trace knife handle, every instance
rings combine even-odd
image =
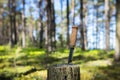
[[[73,26],[72,29],[72,33],[70,37],[70,48],[74,48],[76,43],[77,34],[78,28],[77,26]]]

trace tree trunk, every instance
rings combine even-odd
[[[16,43],[17,45],[17,37],[16,24],[16,12],[15,8],[16,10],[16,5],[15,0],[9,0],[9,4],[8,2],[10,13],[10,19],[11,33],[11,47],[13,47]]]
[[[44,33],[43,27],[43,23],[42,18],[43,20],[43,13],[44,15],[42,5],[42,0],[40,0],[39,3],[39,7],[40,13],[39,11],[40,23],[40,39],[39,44],[40,42],[39,47],[42,48],[43,48],[43,31]]]
[[[29,24],[29,42],[30,40],[29,44],[31,45],[35,45],[33,44],[34,42],[34,38],[33,34],[34,24],[32,13],[33,11],[31,6],[30,11],[30,19],[29,17],[31,24]]]
[[[110,17],[109,10],[109,0],[105,0],[105,26],[106,30],[105,28],[106,32],[106,50],[109,50],[110,48],[110,30],[109,25],[110,27],[109,21],[110,23],[109,15]]]
[[[115,45],[116,43],[115,51],[114,60],[116,61],[120,61],[120,0],[117,0],[116,4],[117,2],[116,7],[117,10],[115,11],[117,11],[116,16],[116,38]]]
[[[84,27],[84,23],[83,18],[84,18],[83,13],[83,0],[80,0],[80,6],[81,4],[80,11],[81,9],[80,16],[81,24],[80,25],[80,29],[81,39],[81,43],[80,41],[81,45],[82,50],[85,50],[85,41],[84,43],[85,39],[84,32],[85,31]]]
[[[72,25],[75,25],[75,2],[76,1],[72,0]]]
[[[43,28],[43,24],[44,23],[40,22],[41,26],[40,27],[40,42],[39,47],[42,48],[43,48],[43,38],[44,40],[43,36],[43,32],[44,32]]]
[[[47,12],[47,20],[48,34],[47,32],[48,36],[48,47],[47,48],[49,53],[52,53],[50,52],[55,51],[56,46],[56,42],[55,37],[56,28],[55,25],[56,27],[55,22],[55,15],[54,8],[54,4],[53,0],[47,0],[47,4],[46,8]]]
[[[12,21],[12,9],[11,4],[12,6],[12,1],[10,0],[8,2],[8,4],[10,15],[9,14],[10,20],[10,40],[11,48],[13,46],[13,42],[12,35],[12,24],[13,26]]]
[[[30,44],[33,44],[33,23],[31,23],[30,28],[29,34],[30,40]],[[31,19],[32,21],[32,17],[31,15]]]
[[[67,0],[67,38],[66,36],[67,40],[66,38],[67,42],[67,47],[68,49],[70,44],[70,40],[69,27],[69,0]]]
[[[5,25],[4,20],[4,16],[2,16],[2,34],[4,38],[5,36]]]
[[[84,26],[83,24],[84,30],[84,43],[85,47],[84,45],[86,51],[87,49],[87,18],[88,18],[87,14],[88,16],[87,11],[87,3],[85,3],[84,10],[83,14],[84,12],[84,24],[83,22]]]
[[[80,70],[79,66],[75,65],[56,65],[58,66],[53,66],[48,69],[48,70],[47,77],[48,75],[47,80],[80,80]]]
[[[50,52],[49,51],[48,40],[48,28],[49,27],[45,26],[45,43],[46,53]]]
[[[47,32],[46,37],[47,35],[46,40],[46,42],[47,52],[50,53],[52,52],[51,40],[52,42],[51,37],[52,37],[50,31],[52,22],[51,24],[51,0],[47,0],[47,4],[46,8],[47,12]],[[51,32],[52,32],[52,31],[51,30]]]
[[[17,44],[17,35],[16,22],[16,4],[15,0],[13,0],[13,15],[14,13],[13,18],[13,25],[14,37],[14,45]]]
[[[23,6],[22,19],[22,46],[24,49],[26,45],[25,42],[26,44],[25,39],[25,15],[24,17],[25,13],[24,14],[25,10],[25,0],[23,0]]]
[[[61,29],[61,31],[59,35],[58,36],[60,42],[59,47],[59,48],[63,48],[64,46],[64,40],[63,39],[64,31],[65,30]],[[63,28],[64,27],[63,22],[64,18],[63,11],[63,0],[60,0],[61,5],[60,3],[61,9],[61,18],[60,23],[62,24],[58,25],[62,27],[60,28]],[[70,47],[67,45],[66,43],[66,47]],[[67,39],[66,38],[66,40],[67,40]],[[66,42],[67,44],[67,41]]]
[[[55,40],[56,32],[56,28],[55,19],[55,15],[54,4],[54,0],[51,1],[51,5],[52,11],[51,9],[52,13],[51,11],[52,17],[51,23],[53,24],[51,24],[52,30],[52,51],[55,51],[56,47],[56,38]]]

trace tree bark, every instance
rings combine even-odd
[[[47,48],[49,53],[53,52],[54,50],[55,52],[56,45],[55,32],[56,34],[56,29],[55,25],[56,27],[55,22],[55,17],[54,4],[53,0],[47,0],[47,4],[46,8],[47,12],[47,22],[48,34],[47,32],[48,36],[48,45],[47,43],[48,47]]]
[[[54,0],[51,1],[52,13],[51,12],[52,16],[52,21],[51,19],[52,25],[51,24],[52,30],[52,51],[55,51],[56,47],[56,38],[55,40],[56,32],[56,28],[55,19],[55,15],[54,4]]]
[[[117,0],[116,5],[116,10],[117,8],[116,12],[117,10],[116,17],[116,39],[115,44],[116,44],[115,48],[115,52],[114,59],[116,61],[120,61],[120,32],[119,34],[120,30],[120,0]]]
[[[16,21],[16,4],[15,0],[13,0],[13,25],[14,37],[14,45],[17,44],[17,34]]]
[[[68,49],[70,44],[70,40],[69,27],[69,0],[65,0],[67,1],[67,38],[66,36],[67,40],[66,38],[67,42],[67,47]]]
[[[79,66],[75,65],[56,65],[58,66],[53,66],[48,69],[48,70],[47,77],[48,75],[47,80],[80,80],[80,70]]]
[[[16,5],[15,0],[9,0],[8,6],[9,5],[10,16],[10,20],[11,32],[11,40],[10,38],[11,42],[11,47],[13,47],[16,43],[17,45],[17,35],[16,22],[16,12],[15,8],[16,10]]]
[[[42,48],[43,48],[43,34],[44,30],[43,27],[43,23],[42,18],[43,20],[43,13],[44,15],[42,5],[42,0],[40,0],[39,3],[39,7],[40,13],[39,11],[40,23],[40,36],[39,47]]]
[[[86,15],[88,15],[87,10],[87,3],[85,3],[84,10],[84,26],[83,24],[84,28],[84,40],[85,50],[87,50],[87,20],[88,16]]]
[[[105,26],[106,30],[105,28],[106,32],[106,50],[109,50],[110,48],[110,27],[109,29],[110,23],[109,25],[110,21],[110,17],[109,19],[110,14],[109,13],[109,0],[105,0]]]
[[[76,1],[72,0],[72,25],[75,25],[75,2]]]
[[[23,6],[22,19],[22,46],[24,49],[26,45],[25,42],[26,44],[25,39],[25,15],[24,17],[25,13],[24,14],[25,10],[25,0],[21,1],[23,2]]]
[[[47,35],[46,39],[47,43],[46,41],[47,52],[50,53],[52,52],[51,40],[52,42],[51,37],[52,37],[50,31],[52,22],[51,24],[51,0],[46,0],[47,2],[46,8],[47,12],[47,34],[45,35]]]
[[[12,0],[9,0],[8,3],[8,4],[10,15],[9,14],[10,20],[10,42],[11,46],[13,46],[13,42],[12,35],[12,24],[13,26],[12,21],[12,9],[11,4],[12,6]]]
[[[83,8],[84,10],[83,5],[83,0],[80,0],[80,6],[81,4],[80,11],[81,11],[80,14],[80,18],[81,22],[80,27],[81,41],[80,44],[81,42],[81,46],[82,50],[86,50],[86,43],[87,45],[86,40],[87,42],[86,35],[86,28],[84,24],[84,20],[82,19],[84,19]]]

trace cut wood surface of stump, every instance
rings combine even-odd
[[[80,80],[80,67],[77,65],[63,64],[65,65],[60,65],[52,66],[48,69],[47,76],[47,80]]]

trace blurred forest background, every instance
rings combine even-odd
[[[73,57],[73,63],[80,65],[80,72],[81,80],[120,80],[119,74],[120,66],[119,60],[120,61],[120,24],[120,0],[0,0],[0,80],[46,80],[47,74],[47,68],[52,65],[57,64],[63,64],[67,63],[67,59],[69,54],[70,37],[72,26],[78,26],[78,30],[76,46]]]

